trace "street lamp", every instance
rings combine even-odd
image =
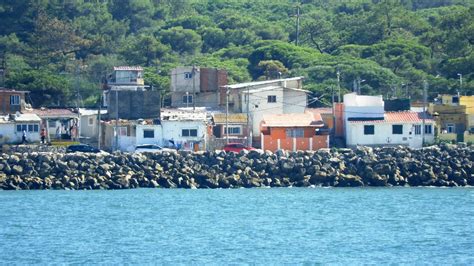
[[[458,73],[457,75],[459,76],[460,88],[459,90],[461,93],[462,89],[462,74]]]

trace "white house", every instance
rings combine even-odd
[[[229,93],[229,108],[230,112],[239,113],[248,113],[248,117],[250,125],[250,135],[254,138],[260,136],[260,125],[264,114],[281,114],[304,113],[307,105],[307,94],[309,91],[302,89],[302,83],[303,77],[294,77],[296,78],[279,79],[244,83],[229,85],[224,87]]]
[[[0,144],[6,144],[21,143],[24,130],[26,133],[26,138],[28,142],[40,142],[40,128],[41,118],[34,114],[22,114],[18,113],[14,115],[8,115],[0,117]]]
[[[98,137],[98,110],[96,110],[80,108],[79,111],[79,121],[78,125],[79,129],[79,134],[80,138],[88,138],[93,139]],[[101,110],[99,114],[104,115],[107,113],[107,110]]]
[[[186,150],[205,150],[209,139],[208,128],[208,118],[206,112],[195,112],[178,109],[163,109],[161,112],[161,117],[160,124],[153,124],[141,123],[136,126],[136,144],[157,144],[166,147],[173,147]]]
[[[426,144],[434,142],[434,128],[435,122],[431,116],[420,112],[404,111],[400,112],[386,112],[382,119],[378,118],[349,118],[346,124],[346,146],[353,147],[358,145],[373,146],[380,146],[401,145],[408,146],[412,148],[419,148],[423,146],[423,137]],[[423,122],[423,114],[425,117],[425,124],[424,133],[422,128]]]

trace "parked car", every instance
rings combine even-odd
[[[170,151],[174,151],[173,149],[165,148],[162,147],[158,145],[152,144],[144,144],[140,145],[137,145],[135,149],[135,152],[153,152]]]
[[[75,144],[67,147],[66,152],[69,153],[77,152],[96,153],[101,153],[102,151],[96,148],[89,145],[83,144]]]
[[[238,153],[243,150],[255,150],[255,148],[243,145],[244,144],[238,143],[228,143],[230,144],[226,144],[223,148],[224,151],[229,152],[234,152]]]

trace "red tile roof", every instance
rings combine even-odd
[[[78,117],[78,114],[74,112],[70,109],[59,109],[39,108],[41,109],[37,109],[25,110],[24,114],[25,113],[30,113],[35,114],[42,118],[57,118],[55,117],[64,118],[69,118]]]
[[[139,66],[117,66],[113,68],[114,71],[119,70],[137,71],[143,71],[143,68]]]
[[[400,111],[402,112],[385,112],[384,117],[384,119],[376,120],[365,119],[348,121],[350,122],[348,123],[365,123],[363,124],[372,123],[422,123],[423,119],[423,115],[425,118],[425,122],[428,123],[434,122],[433,117],[426,113],[424,116],[422,112],[404,111]]]
[[[292,114],[282,114],[264,115],[262,121],[262,127],[323,127],[324,125],[320,114],[302,113],[294,113]]]

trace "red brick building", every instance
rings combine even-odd
[[[8,89],[0,88],[0,114],[13,114],[17,112],[23,112],[25,109],[26,102],[25,101],[25,95],[30,92],[26,91],[19,91]]]

